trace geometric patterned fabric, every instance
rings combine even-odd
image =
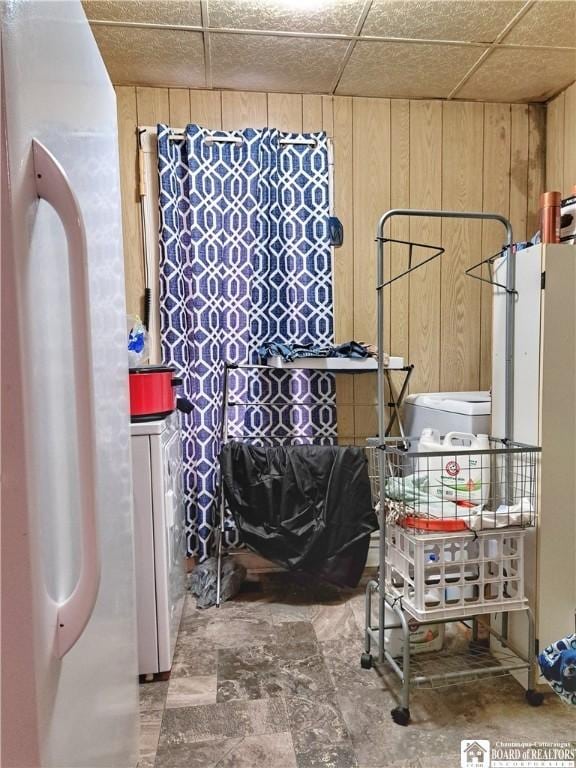
[[[160,319],[163,363],[173,365],[184,379],[184,391],[195,407],[190,415],[182,414],[185,496],[188,552],[203,560],[210,554],[219,486],[218,458],[222,443],[223,361],[258,364],[257,348],[266,341],[330,344],[334,342],[331,251],[328,233],[329,199],[328,143],[325,133],[293,134],[267,128],[225,132],[188,124],[184,141],[170,140],[171,128],[158,124],[158,148],[160,195]],[[335,381],[331,374],[302,371],[282,372],[255,370],[233,370],[229,376],[231,406],[228,410],[228,437],[278,444],[310,442],[330,445],[336,438]],[[224,542],[227,548],[241,543],[231,517],[227,515]],[[315,144],[280,145],[281,138],[315,139]],[[238,137],[238,143],[206,141],[212,137]]]
[[[560,640],[553,643],[545,648],[540,654],[538,660],[542,671],[548,683],[561,699],[572,706],[576,706],[576,691],[567,689],[565,684],[569,679],[573,684],[574,678],[563,677],[566,667],[573,666],[576,658],[576,632]]]

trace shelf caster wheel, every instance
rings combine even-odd
[[[373,662],[372,654],[364,652],[361,656],[360,664],[362,669],[371,669]]]
[[[391,715],[394,722],[399,725],[406,726],[410,723],[410,710],[406,708],[401,707],[397,707],[391,710]]]
[[[540,692],[533,689],[528,689],[525,694],[526,700],[530,706],[535,707],[539,707],[543,703],[544,697],[543,693]]]

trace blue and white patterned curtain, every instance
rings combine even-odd
[[[328,238],[329,192],[328,144],[325,133],[285,134],[273,129],[247,129],[232,133],[187,125],[184,141],[172,140],[169,126],[158,125],[158,147],[160,184],[160,308],[163,363],[174,365],[183,376],[185,392],[195,406],[192,414],[183,417],[183,428],[188,551],[202,559],[209,555],[219,480],[218,457],[221,447],[223,362],[258,363],[257,348],[265,341],[333,343],[333,328],[331,251]],[[335,383],[332,375],[308,372],[236,371],[230,374],[230,400],[236,404],[229,409],[229,436],[273,441],[331,443],[336,439]],[[231,518],[227,518],[225,544],[232,547],[240,543]],[[314,140],[314,144],[280,145],[281,138]],[[237,143],[210,141],[210,137],[237,137]]]

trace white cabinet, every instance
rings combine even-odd
[[[576,247],[565,245],[539,245],[517,252],[516,259],[515,347],[514,393],[514,440],[541,446],[538,527],[530,532],[526,566],[527,589],[536,622],[536,636],[540,648],[574,631],[576,604],[576,301]],[[493,435],[504,435],[504,291],[494,288],[493,366]],[[524,617],[512,614],[510,618],[510,638],[521,647],[525,647],[527,634]],[[501,259],[495,266],[495,281],[504,283],[505,265]]]
[[[182,611],[185,591],[185,541],[182,487],[182,451],[177,412],[163,420],[131,425],[135,528],[135,551],[139,664],[139,675],[145,675],[170,671]]]

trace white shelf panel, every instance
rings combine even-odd
[[[341,372],[359,373],[377,371],[377,360],[373,357],[361,359],[338,357],[317,357],[299,358],[289,363],[279,356],[268,357],[266,362],[268,366],[279,369],[310,369],[318,371]],[[404,359],[401,357],[391,357],[387,369],[392,370],[399,370],[404,368]]]

